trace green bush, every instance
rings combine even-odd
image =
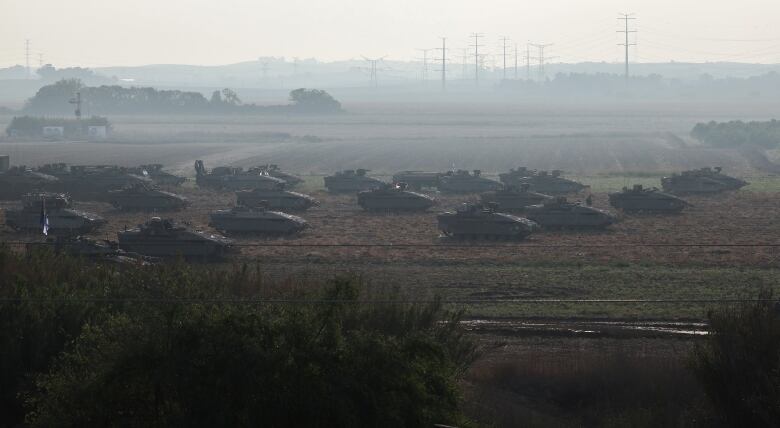
[[[26,258],[0,249],[0,294],[7,299],[0,303],[0,345],[2,349],[3,406],[5,427],[19,424],[26,404],[26,423],[35,426],[429,426],[435,423],[462,424],[456,381],[470,361],[474,349],[458,325],[458,315],[446,312],[439,303],[412,305],[399,302],[395,295],[368,293],[362,282],[352,277],[336,278],[323,284],[267,284],[260,272],[240,266],[225,270],[176,265],[147,268],[124,267],[120,269],[104,267],[44,252]],[[261,297],[325,300],[319,304],[278,304],[236,303],[236,299]]]
[[[768,148],[774,148],[780,146],[780,122],[774,120],[764,122],[750,122],[734,121],[721,123],[712,121],[708,123],[697,123],[691,132],[693,137],[711,146],[724,148],[737,147],[743,145],[753,145]]]
[[[692,365],[695,374],[720,417],[727,426],[772,427],[780,426],[780,317],[771,298],[771,293],[765,292],[760,295],[760,301],[731,309],[724,309],[710,314],[711,333],[706,343],[696,348]]]

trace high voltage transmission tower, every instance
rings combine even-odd
[[[441,57],[436,59],[440,61],[441,83],[441,87],[442,91],[446,90],[446,70],[447,56],[446,37],[441,37],[442,44],[441,48],[437,48],[435,49],[441,51]]]
[[[470,56],[469,52],[469,48],[463,48],[463,54],[461,55],[462,63],[462,69],[461,78],[465,81],[468,75],[468,60]]]
[[[422,58],[417,58],[417,59],[422,61],[422,65],[421,78],[424,84],[427,80],[428,66],[428,52],[432,49],[415,49],[422,52],[423,54]]]
[[[546,56],[545,58],[544,52],[545,48],[552,46],[552,44],[530,44],[538,49],[538,78],[540,82],[544,81],[546,76],[545,73],[545,62]]]
[[[479,44],[479,39],[485,36],[481,33],[472,33],[470,37],[474,39],[474,43],[470,46],[474,48],[475,70],[475,84],[479,86],[479,79],[480,59],[479,48],[483,46]]]
[[[625,25],[625,29],[616,31],[619,33],[625,33],[625,42],[617,45],[625,47],[625,78],[627,82],[629,78],[629,46],[636,46],[636,43],[629,43],[629,34],[638,32],[635,30],[629,30],[629,21],[637,19],[632,15],[634,14],[623,13],[616,19],[624,21]]]
[[[506,72],[507,68],[506,64],[507,52],[507,41],[510,40],[506,37],[502,37],[501,39],[502,43],[502,80],[506,80]]]
[[[531,60],[530,49],[531,45],[530,42],[527,42],[526,47],[525,64],[526,62],[526,80],[529,81],[531,80]]]
[[[362,56],[363,59],[367,61],[369,65],[367,69],[369,73],[370,86],[375,88],[378,87],[378,71],[381,71],[377,68],[377,64],[385,58],[384,56],[379,58],[369,58]]]
[[[514,80],[518,80],[518,46],[516,42],[514,45]]]
[[[25,43],[25,49],[26,67],[27,79],[31,78],[30,63],[30,40],[26,38]]]

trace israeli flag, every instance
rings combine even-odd
[[[49,226],[49,220],[46,212],[45,205],[45,200],[42,200],[42,207],[40,219],[40,226],[42,230],[43,235],[44,235],[48,236]]]

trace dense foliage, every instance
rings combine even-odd
[[[766,148],[774,148],[780,145],[780,121],[774,120],[763,122],[744,122],[740,121],[700,123],[696,124],[691,133],[693,137],[709,145],[716,147],[736,147],[744,145],[751,145]]]
[[[28,100],[24,109],[28,113],[40,115],[56,115],[71,114],[72,108],[69,102],[76,92],[80,92],[83,103],[82,111],[102,114],[216,114],[239,113],[334,113],[342,111],[340,104],[325,91],[313,89],[297,89],[290,93],[291,105],[259,106],[252,104],[243,104],[237,93],[229,88],[213,92],[209,100],[200,92],[173,90],[160,90],[149,87],[125,87],[116,85],[91,87],[85,86],[77,79],[64,79],[40,88],[34,97]]]
[[[763,293],[759,302],[747,304],[735,309],[717,311],[710,314],[711,334],[706,343],[696,349],[693,367],[695,373],[716,410],[726,426],[775,427],[780,426],[780,315],[769,293]]]
[[[319,284],[269,284],[258,271],[240,267],[224,271],[179,265],[147,268],[98,266],[44,252],[22,257],[2,249],[0,256],[0,329],[0,380],[4,386],[0,400],[1,426],[15,426],[24,418],[32,426],[429,426],[435,423],[462,424],[455,381],[470,360],[474,349],[458,326],[456,315],[445,312],[440,304],[414,305],[396,303],[393,296],[371,296],[355,278],[338,278]],[[236,303],[236,299],[260,298],[323,299],[321,304],[262,304]],[[378,297],[374,304],[363,302]]]

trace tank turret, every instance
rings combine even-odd
[[[307,222],[300,217],[276,211],[272,211],[262,208],[252,208],[240,206],[227,210],[220,210],[211,214],[210,226],[226,234],[239,234],[243,233],[252,234],[281,235],[287,235],[300,232],[309,226]]]
[[[178,186],[182,184],[186,181],[186,178],[172,174],[163,170],[163,164],[148,164],[146,165],[141,165],[135,168],[131,168],[131,170],[134,174],[150,178],[154,184],[164,186]]]
[[[677,194],[710,194],[733,190],[737,190],[749,184],[743,180],[723,174],[720,167],[713,168],[703,168],[696,170],[690,170],[667,177],[662,178],[662,188],[667,192]]]
[[[439,184],[441,177],[445,174],[437,172],[413,171],[401,171],[394,174],[392,179],[394,183],[407,183],[410,188],[418,190],[425,188],[436,188]]]
[[[36,191],[40,191],[51,188],[59,180],[51,175],[29,169],[25,166],[14,166],[5,171],[0,172],[0,199],[5,200],[17,200],[27,193]]]
[[[480,196],[483,203],[497,203],[502,211],[511,212],[518,212],[522,211],[529,206],[539,204],[545,201],[552,199],[552,196],[547,195],[531,191],[528,185],[523,185],[519,187],[515,186],[508,186],[504,189],[485,193]]]
[[[578,182],[563,177],[561,170],[545,171],[540,171],[530,170],[524,167],[521,167],[499,175],[501,182],[505,184],[519,187],[523,185],[528,185],[530,190],[548,195],[555,195],[577,193],[585,189],[586,186]]]
[[[512,240],[523,239],[539,228],[535,222],[528,219],[498,212],[496,204],[482,205],[465,204],[454,212],[446,212],[437,216],[439,230],[446,236],[461,239],[499,239]]]
[[[355,193],[366,190],[369,190],[383,186],[385,183],[380,180],[367,176],[368,169],[359,169],[355,170],[346,170],[338,172],[330,176],[324,177],[324,184],[328,191],[334,193]]]
[[[570,228],[574,229],[583,228],[604,228],[616,222],[616,217],[607,211],[576,203],[568,202],[563,196],[546,201],[541,204],[527,207],[525,211],[525,215],[545,228]]]
[[[480,170],[474,170],[472,174],[465,170],[457,170],[459,171],[449,172],[442,176],[439,183],[438,188],[441,192],[452,193],[477,193],[502,189],[503,185],[500,182],[483,177]]]
[[[45,192],[36,192],[23,195],[22,200],[23,209],[19,210],[6,210],[5,219],[7,225],[15,230],[36,231],[43,232],[42,219],[44,212],[48,221],[48,233],[52,235],[77,235],[93,231],[106,223],[104,219],[97,215],[70,208],[71,203],[70,198],[64,194]]]
[[[118,238],[119,248],[125,251],[154,257],[167,258],[182,257],[193,260],[211,260],[220,259],[229,252],[232,241],[219,235],[196,231],[175,223],[171,220],[154,217],[151,220],[134,228],[118,232]]]
[[[293,174],[285,172],[280,169],[278,165],[274,164],[266,164],[252,169],[249,171],[255,171],[276,178],[278,178],[285,181],[287,187],[293,187],[298,185],[304,182],[303,179]]]
[[[119,189],[139,183],[152,184],[152,179],[134,173],[133,169],[112,165],[73,165],[69,167],[62,163],[44,165],[37,170],[53,176],[59,179],[51,185],[46,187],[49,190],[66,193],[80,200],[88,200],[105,201],[109,191]]]
[[[673,195],[659,191],[657,188],[648,189],[640,185],[635,185],[631,188],[623,188],[622,192],[609,193],[609,199],[610,203],[613,207],[628,212],[639,212],[676,213],[682,211],[688,204],[683,200]]]
[[[143,183],[137,183],[123,189],[111,191],[109,193],[108,201],[117,209],[128,211],[162,211],[179,210],[189,205],[189,201],[185,197],[169,192],[161,190]]]
[[[406,183],[399,183],[394,185],[386,185],[376,189],[360,192],[357,197],[358,203],[362,208],[368,211],[424,211],[436,204],[434,199],[426,195],[408,190]]]
[[[317,200],[311,196],[296,192],[280,189],[266,190],[259,189],[236,191],[237,205],[253,208],[260,208],[264,205],[269,209],[273,210],[288,211],[304,211],[319,204]]]
[[[217,167],[210,171],[205,168],[203,161],[199,160],[195,161],[196,178],[196,182],[199,187],[210,188],[220,190],[237,190],[258,189],[271,190],[283,187],[287,184],[284,180],[270,176],[262,171],[256,170],[244,171],[242,168],[225,166]]]

